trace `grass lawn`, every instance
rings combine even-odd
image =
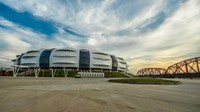
[[[118,72],[104,72],[106,78],[125,78],[127,77],[122,74],[123,73]]]
[[[134,78],[130,79],[111,79],[107,81],[112,82],[124,83],[133,84],[154,84],[169,85],[174,85],[181,84],[181,82],[179,81],[168,80],[155,78]]]

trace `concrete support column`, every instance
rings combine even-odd
[[[40,71],[40,68],[34,68],[35,76],[37,79]]]
[[[65,68],[63,68],[65,78],[66,77],[68,76],[68,69],[67,72]]]
[[[52,73],[52,78],[55,76],[57,69],[53,70],[55,69],[51,69]]]
[[[21,67],[13,66],[13,77],[17,77],[18,72],[20,68]]]

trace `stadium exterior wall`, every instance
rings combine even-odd
[[[16,59],[13,60],[13,65],[20,65],[27,66],[31,68],[40,68],[44,69],[57,68],[75,69],[82,70],[89,70],[93,71],[97,70],[106,71],[117,71],[126,72],[127,70],[127,64],[124,59],[119,57],[102,52],[94,50],[79,49],[69,48],[63,48],[57,49],[53,48],[55,49],[49,49],[31,50],[16,56]]]

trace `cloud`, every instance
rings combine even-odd
[[[56,32],[56,29],[55,28],[50,21],[45,21],[28,13],[24,12],[18,12],[1,3],[0,4],[0,9],[1,11],[0,16],[2,16],[6,19],[15,23],[15,24],[19,24],[34,30],[45,34],[51,34]]]
[[[51,0],[47,1],[33,0],[29,1],[25,0],[22,0],[19,2],[11,0],[2,0],[2,2],[17,10],[19,12],[27,12],[32,14],[43,19],[53,21],[58,24],[64,25],[68,27],[69,26],[75,29],[79,29],[80,32],[89,34],[94,33],[106,33],[108,34],[119,31],[119,30],[132,29],[137,26],[141,24],[149,19],[159,12],[163,7],[164,2],[162,1],[158,1],[150,0],[145,2],[137,1],[127,1],[123,3],[120,3],[120,1],[113,0],[97,2],[97,1],[93,2],[77,1],[57,1]],[[146,12],[148,9],[148,13]]]
[[[199,22],[197,22],[200,18],[200,12],[199,14],[200,8],[199,9],[200,4],[199,1],[188,1],[188,2],[184,4],[171,16],[167,18],[164,22],[158,29],[147,34],[142,36],[139,43],[142,43],[139,45],[134,47],[139,49],[137,50],[133,49],[133,52],[136,54],[135,57],[139,56],[151,56],[151,58],[145,61],[144,62],[145,59],[141,57],[142,58],[136,59],[132,59],[135,60],[131,63],[136,63],[132,66],[134,70],[136,66],[137,68],[136,70],[140,68],[147,67],[155,66],[159,67],[161,66],[166,68],[168,66],[176,62],[189,58],[195,57],[200,55],[199,49],[200,47],[199,43],[200,41],[200,37],[199,39],[200,34],[198,30],[200,26]],[[153,63],[150,63],[152,62],[153,59]],[[140,66],[139,68],[137,67]]]
[[[59,43],[59,41],[49,40],[46,36],[46,35],[41,34],[30,29],[25,28],[19,25],[13,23],[9,21],[2,18],[0,18],[0,25],[4,26],[6,28],[0,28],[0,36],[1,34],[0,43],[0,49],[1,57],[5,57],[8,59],[14,59],[16,55],[20,54],[29,50],[32,49],[49,48],[57,46],[59,47],[60,46],[55,43]]]

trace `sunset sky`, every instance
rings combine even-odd
[[[128,63],[130,72],[135,73],[140,69],[147,67],[162,67],[166,68],[172,64],[182,60],[200,56],[200,0],[0,0],[0,66],[8,66],[12,64],[8,59],[14,59],[16,55],[20,54],[29,50],[44,48],[54,48],[71,47],[79,49],[85,49],[98,50],[124,58]]]

